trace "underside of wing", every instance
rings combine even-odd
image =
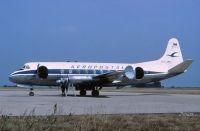
[[[99,75],[94,77],[94,79],[100,82],[105,84],[106,83],[111,83],[116,80],[117,80],[123,76],[123,71],[115,71],[111,72],[104,74]]]

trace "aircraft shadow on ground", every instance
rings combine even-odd
[[[169,96],[172,94],[158,93],[142,93],[140,94],[117,94],[101,95],[96,97],[89,95],[84,96],[69,94],[66,96],[64,97],[60,95],[62,94],[37,94],[34,96],[30,96],[25,94],[23,95],[15,95],[3,96],[6,97],[28,97],[32,98],[37,97],[62,97],[64,98],[67,97],[65,98],[70,97],[76,97],[91,98],[111,98],[113,96],[125,96],[123,97],[128,96],[136,96],[134,97],[139,96],[150,96],[154,95],[155,96],[160,95],[165,96]]]
[[[150,96],[155,95],[153,96],[160,95],[164,96],[168,96],[171,94],[159,93],[143,93],[139,94],[112,94],[108,96]]]
[[[76,95],[72,95],[70,94],[64,97],[60,95],[62,94],[57,95],[49,94],[45,94],[41,95],[36,95],[32,97],[61,97],[65,98],[70,97],[77,97],[90,98],[111,98],[105,95],[101,95],[96,97],[89,95],[84,96]]]
[[[84,96],[76,95],[77,96],[73,95],[67,95],[67,97],[81,97],[85,98],[83,97],[94,98],[111,98],[105,95],[95,96],[97,97],[89,95]]]
[[[83,96],[77,95],[69,94],[65,97],[76,97],[91,98],[111,98],[111,96],[150,96],[155,95],[156,96],[157,95],[168,96],[171,94],[159,93],[143,93],[139,94],[116,94],[102,95],[96,97],[89,95]],[[45,96],[43,97],[48,96],[57,96],[62,97],[61,94],[59,95],[38,95],[41,96]]]

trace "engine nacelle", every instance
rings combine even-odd
[[[124,71],[124,73],[125,77],[131,80],[135,78],[135,71],[134,71],[132,66],[127,66]]]
[[[48,76],[48,68],[45,66],[39,66],[37,69],[37,74],[39,78],[46,79]]]
[[[144,70],[140,67],[136,67],[134,70],[132,66],[127,66],[124,71],[124,73],[125,77],[129,79],[129,80],[138,79],[142,79],[144,76]]]
[[[135,70],[135,78],[138,79],[142,79],[144,76],[144,70],[140,67],[136,67]]]

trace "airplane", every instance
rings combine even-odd
[[[176,76],[183,73],[187,71],[186,69],[192,64],[193,60],[189,59],[184,61],[182,55],[181,49],[179,43],[179,41],[175,38],[171,38],[168,42],[166,50],[163,56],[159,59],[153,61],[149,61],[145,62],[132,64],[133,63],[99,63],[77,62],[68,62],[70,61],[62,62],[32,62],[26,63],[23,67],[18,70],[13,72],[9,77],[9,80],[14,83],[21,85],[30,85],[31,87],[35,85],[42,86],[57,86],[61,87],[62,96],[66,96],[66,92],[68,91],[69,87],[73,86],[75,89],[80,91],[80,96],[86,96],[87,90],[92,90],[91,95],[96,97],[99,96],[99,92],[103,87],[118,86],[135,85],[153,83],[151,82],[158,83],[163,80]],[[33,88],[30,88],[29,96],[34,96]]]

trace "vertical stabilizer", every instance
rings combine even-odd
[[[166,50],[164,54],[159,60],[159,62],[160,60],[162,64],[163,63],[167,64],[168,68],[171,68],[181,63],[182,61],[183,63],[183,59],[181,50],[180,45],[177,39],[175,38],[173,38],[169,40]]]

